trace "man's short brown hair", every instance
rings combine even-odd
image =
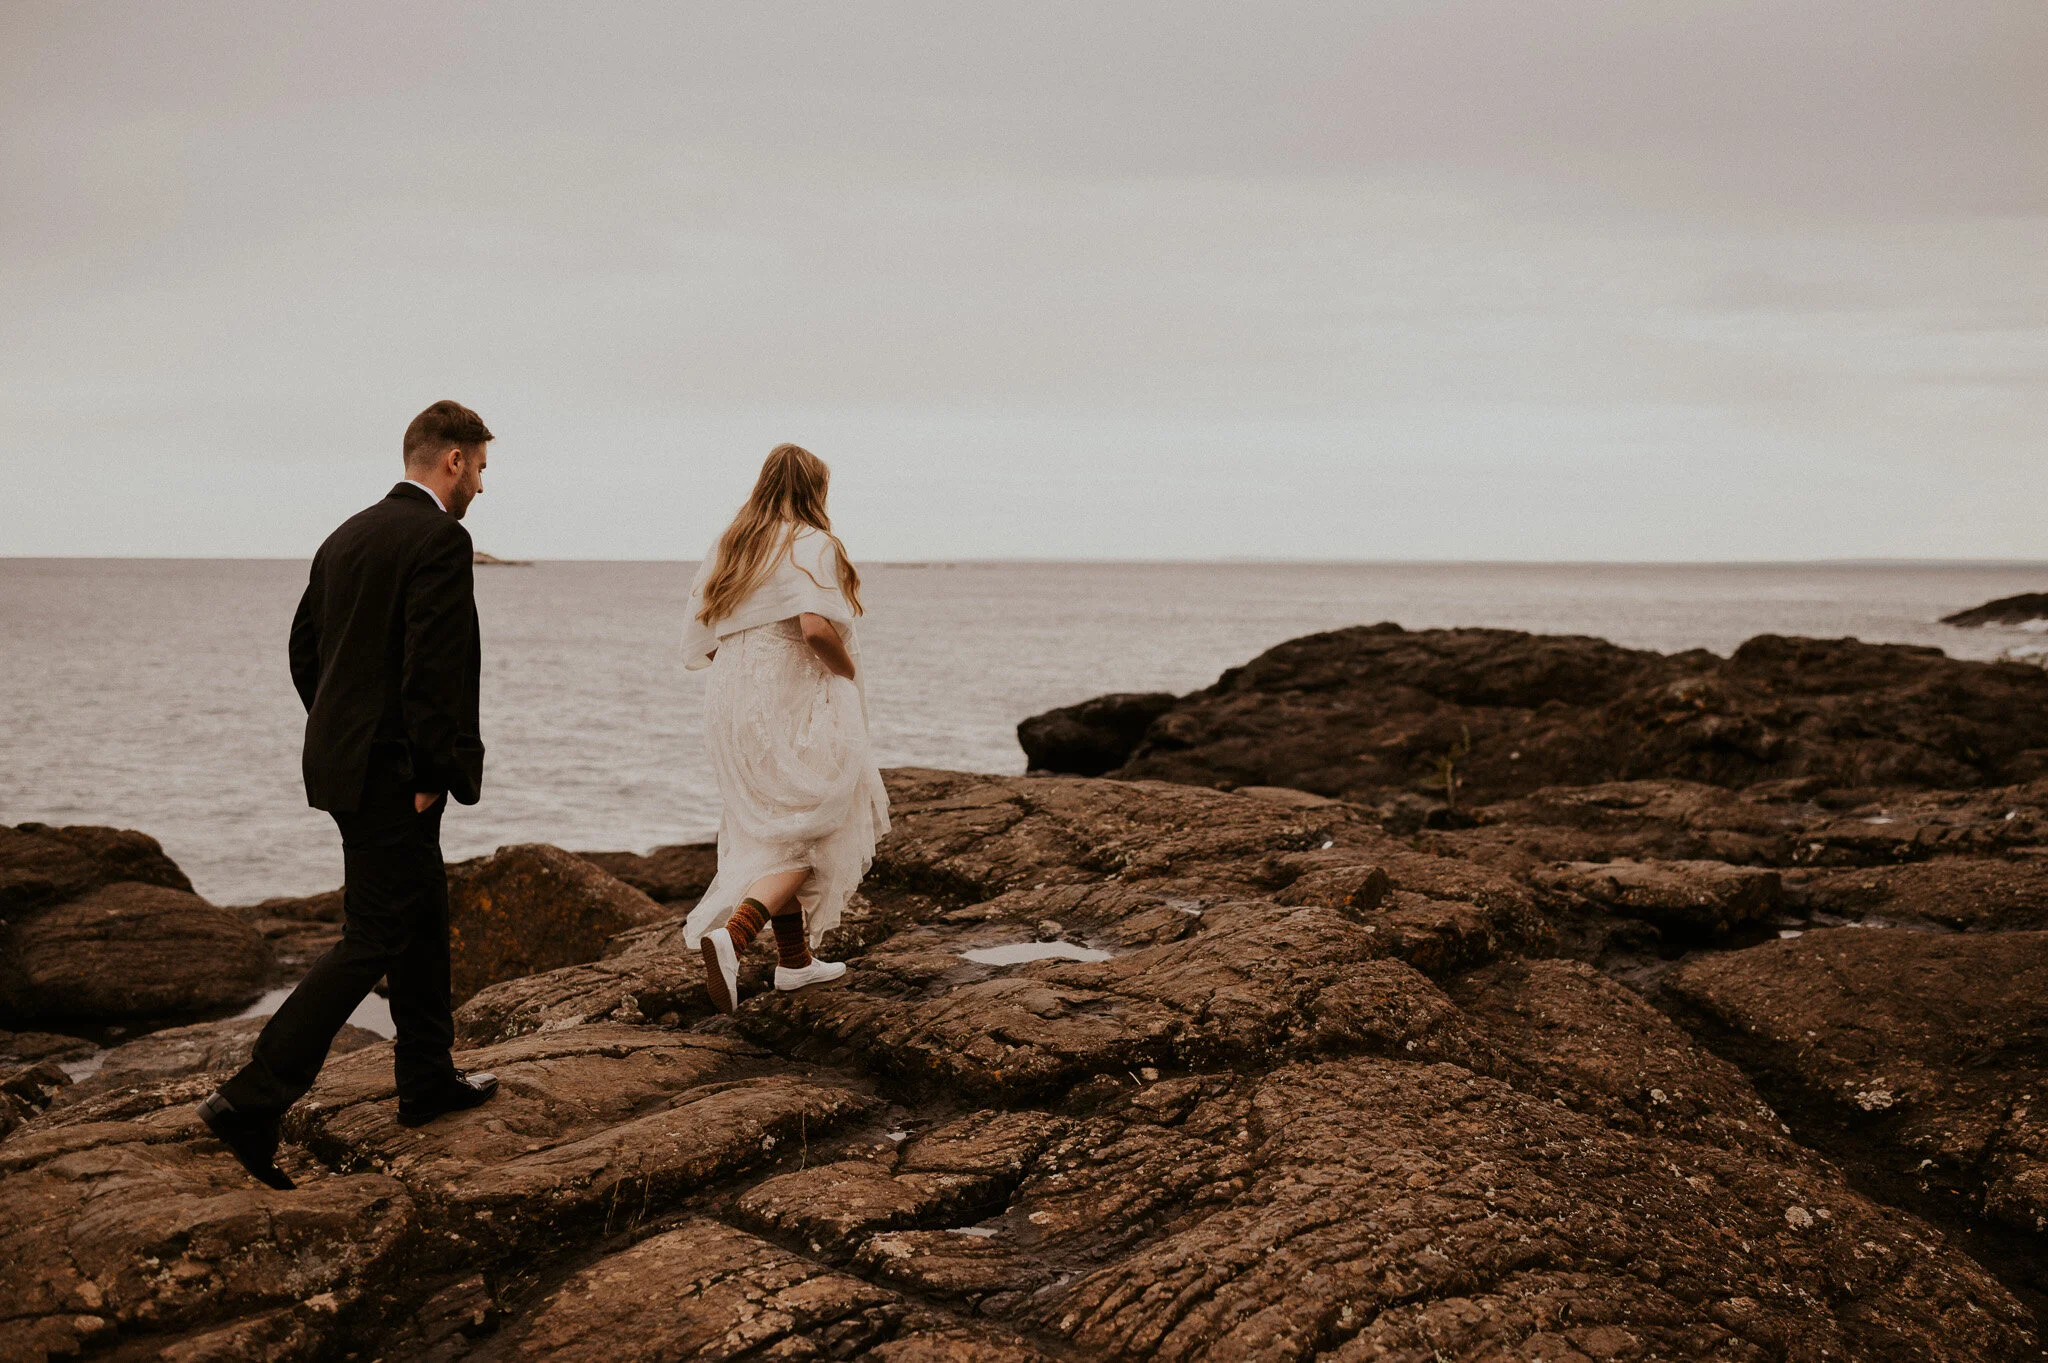
[[[451,446],[467,448],[479,447],[495,438],[474,411],[452,400],[442,400],[434,403],[415,417],[406,429],[403,446],[404,457],[408,468],[430,463]]]

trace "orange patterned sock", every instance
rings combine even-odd
[[[765,906],[751,897],[742,900],[726,925],[737,951],[745,951],[769,919]]]

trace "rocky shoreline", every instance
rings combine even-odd
[[[496,1103],[415,1131],[395,1124],[387,1043],[354,1036],[295,1115],[283,1156],[298,1193],[254,1186],[190,1115],[255,1024],[202,1020],[289,976],[336,931],[334,896],[215,909],[143,834],[30,826],[0,832],[1,1048],[0,1359],[652,1358],[1105,1359],[2038,1359],[2048,1303],[2048,993],[2048,673],[1846,641],[1756,639],[1733,656],[1647,654],[1585,639],[1380,626],[1292,640],[1192,696],[1110,696],[1021,725],[1034,776],[890,771],[896,826],[831,948],[857,965],[845,985],[775,994],[765,952],[745,963],[741,1012],[718,1017],[673,930],[711,873],[709,848],[578,854],[528,845],[454,867],[462,1064],[502,1076]],[[100,1052],[108,1025],[148,1034]]]

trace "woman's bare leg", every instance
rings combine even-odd
[[[782,914],[811,873],[810,867],[777,873],[758,879],[749,886],[743,898],[752,898],[764,907],[771,918]]]

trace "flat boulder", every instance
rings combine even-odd
[[[576,854],[661,904],[691,906],[708,888],[716,874],[717,854],[715,843],[663,845],[643,854],[620,851],[581,852]]]
[[[767,1358],[863,1358],[888,1363],[1051,1363],[1048,1356],[1015,1336],[984,1326],[962,1325],[861,1277],[819,1265],[709,1217],[695,1216],[578,1271],[526,1316],[509,1326],[485,1357],[544,1357],[558,1363],[609,1363],[620,1358],[675,1359],[731,1357],[738,1353]]]
[[[1864,1148],[1874,1149],[1891,1177],[1906,1186],[1952,1190],[1994,1219],[2034,1235],[2048,1232],[2048,942],[2048,932],[1949,934],[1840,927],[1688,962],[1665,980],[1672,997],[1697,1017],[1711,1038],[1815,1124],[1848,1133]]]
[[[491,984],[598,958],[613,935],[669,914],[649,897],[580,857],[544,843],[504,846],[493,855],[449,866],[449,882],[453,992],[458,1004]]]
[[[468,1045],[485,1045],[535,1033],[602,1021],[629,1023],[674,1022],[705,1016],[713,1010],[700,965],[676,951],[657,956],[595,961],[518,977],[481,989],[455,1011],[457,1038]]]
[[[1262,1076],[1192,1075],[1146,1084],[1070,1125],[1031,1159],[1006,1207],[969,1227],[880,1231],[861,1244],[852,1262],[864,1278],[1056,1341],[1074,1357],[1186,1360],[1240,1357],[1815,1358],[2031,1359],[2037,1350],[2024,1307],[1967,1256],[1930,1239],[1924,1225],[1853,1193],[1825,1163],[1615,1128],[1603,1120],[1453,1064],[1364,1057],[1290,1065]]]
[[[281,1193],[256,1185],[181,1103],[140,1118],[53,1124],[48,1117],[0,1141],[0,1300],[8,1304],[0,1326],[0,1358],[33,1359],[98,1351],[124,1357],[311,1357],[322,1338],[374,1317],[402,1283],[416,1245],[413,1202],[399,1182],[375,1171],[335,1177],[302,1168],[299,1189]],[[265,1349],[228,1350],[219,1346],[236,1336]]]
[[[497,1074],[502,1088],[492,1103],[415,1129],[398,1125],[389,1048],[370,1046],[329,1063],[313,1091],[291,1112],[287,1133],[333,1169],[385,1171],[398,1179],[426,1206],[447,1253],[481,1264],[511,1253],[561,1249],[628,1208],[628,1217],[653,1214],[708,1185],[767,1163],[868,1109],[872,1101],[855,1088],[771,1057],[736,1039],[612,1024],[563,1028],[455,1054],[458,1067]]]
[[[1737,926],[1769,917],[1782,901],[1782,881],[1778,872],[1766,868],[1733,866],[1719,861],[1640,862],[1624,860],[1607,863],[1571,863],[1553,878],[1552,884],[1580,895],[1611,912],[1652,922],[1682,938],[1709,938],[1725,934]]]
[[[704,982],[701,958],[681,946],[679,917],[634,927],[607,940],[601,959],[512,978],[483,988],[454,1011],[458,1038],[470,1046],[486,1045],[540,1032],[597,1022],[678,1024],[706,1017],[715,1012]],[[743,965],[743,976],[751,988],[764,987],[759,953]]]
[[[187,891],[132,880],[97,887],[76,898],[8,921],[0,936],[0,1020],[83,1023],[188,1016],[246,1005],[259,995],[272,970],[273,955],[264,938],[239,914],[213,905]]]
[[[36,822],[10,827],[0,824],[0,917],[12,918],[34,908],[61,903],[103,886],[128,881],[191,892],[191,882],[151,836],[135,831],[96,826],[54,827]]]
[[[1849,919],[1881,919],[1894,922],[1933,924],[1953,929],[2005,931],[2048,928],[2048,861],[2037,857],[1948,856],[1900,865],[1816,870],[1799,878],[1793,887],[1807,913]]]

